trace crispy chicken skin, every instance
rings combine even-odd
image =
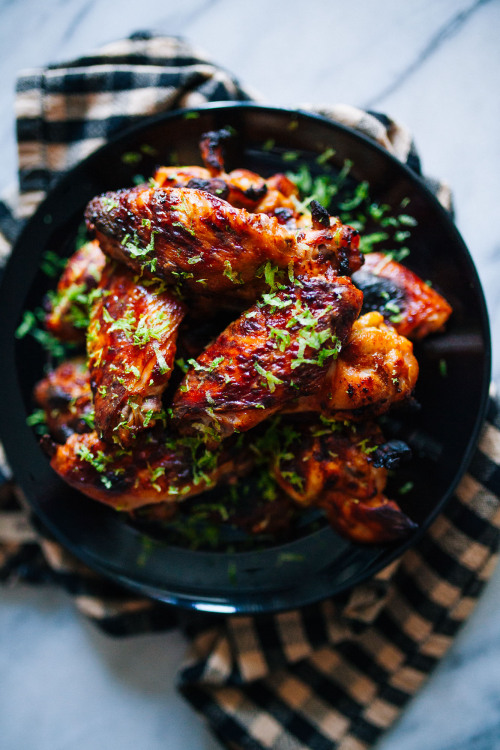
[[[85,214],[89,229],[95,232],[103,251],[144,276],[157,276],[172,285],[179,284],[195,297],[201,293],[229,293],[240,285],[254,281],[256,272],[268,261],[284,269],[295,259],[326,258],[333,269],[345,274],[357,270],[362,262],[358,248],[359,238],[357,231],[332,218],[328,228],[292,230],[280,224],[277,218],[232,207],[229,203],[205,191],[185,188],[139,188],[104,194],[94,199],[88,204]]]
[[[350,335],[337,360],[333,362],[327,374],[322,388],[318,394],[299,400],[295,411],[316,411],[340,419],[366,419],[385,413],[390,407],[409,398],[416,384],[418,376],[418,364],[413,352],[413,346],[410,341],[396,332],[394,328],[385,324],[381,313],[373,312],[361,316],[354,324]]]
[[[88,294],[97,287],[106,259],[99,246],[98,242],[94,240],[85,244],[70,257],[57,285],[55,293],[48,296],[45,303],[47,314],[45,320],[45,328],[60,340],[78,343],[85,341],[85,330],[88,324]]]
[[[290,444],[286,454],[276,456],[273,467],[273,473],[280,487],[296,502],[304,506],[314,505],[323,508],[332,527],[342,535],[352,540],[363,543],[385,543],[405,536],[417,526],[404,514],[396,503],[388,499],[384,493],[387,481],[387,469],[376,466],[373,457],[378,446],[383,445],[384,439],[379,428],[373,422],[355,426],[341,423],[318,423],[291,426],[298,438]]]
[[[78,357],[64,362],[51,372],[35,386],[34,395],[35,402],[44,410],[46,420],[51,436],[59,442],[64,442],[73,432],[82,433],[90,431],[93,412],[93,403],[88,370],[84,357]]]
[[[97,431],[105,440],[126,445],[143,429],[154,424],[162,411],[161,398],[171,374],[175,354],[177,330],[184,315],[184,306],[161,283],[140,281],[127,268],[110,262],[104,271],[100,287],[101,294],[92,307],[87,338],[88,361],[95,408],[95,423]]]
[[[375,310],[380,312],[387,322],[391,323],[401,335],[417,340],[442,329],[452,312],[452,308],[442,296],[410,270],[381,253],[372,252],[366,255],[363,269],[357,273],[354,281],[364,293],[364,302],[363,311]]]
[[[247,472],[252,467],[248,453],[229,446],[220,447],[213,451],[208,450],[200,441],[149,431],[138,438],[130,449],[126,450],[101,440],[96,432],[81,435],[73,434],[64,445],[52,446],[51,466],[68,484],[94,499],[98,500],[119,510],[130,511],[143,506],[159,503],[176,503],[205,491],[224,480],[229,480]]]
[[[331,362],[348,336],[362,302],[362,296],[348,278],[332,276],[331,280],[320,274],[312,275],[298,273],[297,277],[268,294],[235,321],[201,354],[188,372],[173,401],[173,416],[181,431],[189,433],[200,431],[221,438],[235,431],[246,431],[296,399],[299,394],[314,394],[321,386]]]

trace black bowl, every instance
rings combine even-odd
[[[95,570],[142,594],[184,607],[214,612],[253,613],[276,611],[300,606],[338,593],[373,575],[416,541],[449,499],[471,456],[484,417],[490,374],[490,345],[487,315],[481,287],[472,260],[450,217],[414,173],[370,140],[344,127],[308,113],[244,104],[214,104],[200,109],[164,114],[126,132],[85,160],[60,181],[29,222],[14,249],[3,280],[0,308],[2,323],[0,337],[2,397],[0,428],[5,450],[15,476],[36,514],[64,546]],[[330,163],[340,169],[347,158],[353,162],[352,175],[357,180],[368,180],[373,199],[396,207],[409,197],[411,214],[417,220],[406,265],[440,289],[455,310],[444,334],[431,337],[416,348],[421,370],[417,391],[421,411],[392,418],[389,427],[412,444],[415,455],[403,478],[412,480],[415,489],[401,502],[409,515],[419,523],[419,530],[402,543],[379,547],[365,547],[347,542],[325,527],[288,542],[253,551],[235,552],[195,551],[145,539],[143,533],[126,522],[122,515],[72,490],[55,475],[25,419],[33,407],[31,394],[34,383],[42,376],[45,357],[37,343],[28,337],[17,341],[14,335],[24,310],[38,306],[50,282],[39,270],[41,256],[47,249],[69,256],[87,200],[104,191],[130,185],[135,172],[150,176],[158,163],[168,163],[174,153],[180,164],[201,163],[197,145],[200,133],[230,125],[236,133],[229,155],[230,167],[247,167],[266,174],[284,170],[283,156],[296,151],[310,164],[329,147],[336,149]],[[442,372],[441,361],[446,360],[446,373]]]

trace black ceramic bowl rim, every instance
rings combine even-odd
[[[363,548],[344,542],[348,558],[354,546],[354,573],[334,582],[332,570],[327,567],[321,570],[320,581],[297,581],[297,575],[292,572],[296,585],[287,584],[283,590],[262,591],[227,587],[221,592],[201,591],[199,586],[175,588],[153,578],[147,580],[147,570],[137,570],[133,577],[123,571],[119,562],[99,559],[83,545],[74,542],[46,510],[47,497],[38,496],[33,486],[27,488],[25,446],[18,438],[20,432],[24,441],[30,441],[18,420],[25,421],[25,414],[13,411],[19,404],[16,358],[13,343],[14,321],[2,327],[0,334],[0,352],[4,354],[2,382],[7,383],[5,394],[14,396],[0,414],[0,430],[8,459],[31,506],[57,540],[78,558],[98,572],[136,592],[168,603],[209,612],[246,614],[279,611],[305,605],[339,593],[371,577],[401,555],[419,540],[452,495],[472,456],[485,415],[490,377],[491,350],[487,311],[479,279],[465,244],[448,214],[416,174],[376,143],[363,135],[329,119],[302,110],[260,106],[252,103],[209,103],[201,107],[160,114],[128,129],[111,140],[66,174],[51,191],[23,230],[15,246],[4,276],[0,301],[0,314],[5,315],[11,308],[16,290],[21,290],[19,275],[22,271],[21,248],[43,228],[48,206],[69,191],[75,173],[95,166],[111,146],[118,147],[159,124],[168,123],[190,114],[202,116],[206,113],[254,112],[327,124],[332,131],[345,134],[391,163],[416,186],[438,214],[452,236],[457,250],[467,264],[479,311],[483,350],[481,390],[477,403],[477,414],[457,472],[444,493],[415,533],[402,543],[384,548],[370,548],[370,554],[363,555]],[[233,558],[225,553],[176,549],[175,554],[182,564],[197,565],[208,556],[213,560],[222,559],[224,564]],[[325,544],[325,535],[331,534],[330,529],[322,529],[304,540],[280,546],[280,549],[300,549],[305,546]],[[38,471],[46,460],[32,435],[31,455]],[[236,555],[239,563],[254,556],[256,552],[241,552]],[[260,553],[266,558],[267,549]]]

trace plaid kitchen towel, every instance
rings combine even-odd
[[[307,750],[360,750],[371,746],[392,723],[446,651],[462,623],[468,618],[496,563],[500,528],[500,416],[493,399],[476,453],[452,500],[418,545],[370,581],[341,596],[299,610],[270,616],[227,618],[187,613],[130,594],[87,569],[56,543],[26,509],[5,466],[0,489],[0,579],[6,584],[21,581],[60,584],[71,594],[80,610],[108,633],[123,636],[181,626],[192,642],[191,653],[179,677],[180,689],[195,708],[205,716],[215,734],[228,748]],[[20,190],[0,203],[0,255],[5,259],[20,227],[60,175],[119,131],[153,113],[215,100],[250,100],[251,94],[240,87],[231,75],[208,62],[180,40],[143,33],[112,44],[87,57],[23,74],[18,80],[17,115]],[[408,132],[384,115],[364,112],[346,104],[315,110],[368,135],[420,174],[419,160]],[[428,182],[445,207],[451,209],[449,190],[439,182]]]

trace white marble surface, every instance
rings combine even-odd
[[[339,0],[277,1],[185,0],[181,4],[167,0],[44,0],[0,0],[0,119],[1,189],[14,179],[13,84],[16,70],[72,57],[140,28],[183,35],[262,94],[267,101],[278,104],[346,102],[386,111],[407,124],[415,134],[426,172],[446,179],[454,188],[458,225],[479,269],[490,311],[494,343],[495,380],[500,381],[500,361],[497,330],[500,323],[500,232],[496,209],[500,194],[500,98],[497,91],[500,71],[500,3],[496,0],[416,0],[404,3],[397,0],[361,0],[348,4]],[[85,623],[62,592],[20,587],[0,592],[0,748],[7,750],[77,750],[91,748],[126,749],[215,750],[220,746],[174,690],[175,675],[185,645],[179,634],[160,634],[122,641],[109,640]],[[379,750],[489,750],[500,748],[500,569],[491,581],[477,609],[446,658],[396,726],[379,744]]]

